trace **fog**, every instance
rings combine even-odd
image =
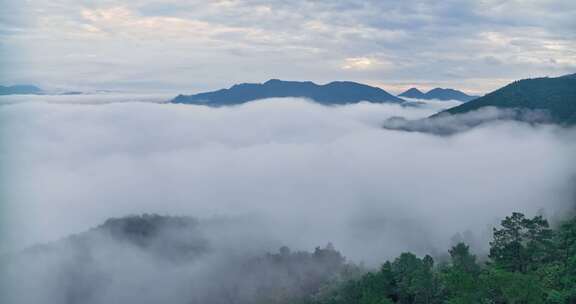
[[[447,113],[440,113],[434,116],[417,119],[407,119],[403,117],[393,117],[385,120],[382,126],[386,129],[391,130],[397,130],[411,132],[420,132],[441,135],[452,135],[456,133],[461,133],[485,124],[512,121],[510,120],[519,121],[529,124],[550,124],[552,120],[548,112],[541,110],[518,109],[514,108],[505,109],[501,109],[494,107],[484,107],[474,111],[455,115],[451,115]]]
[[[433,102],[421,107],[363,103],[338,107],[326,107],[295,98],[258,101],[235,107],[211,108],[200,106],[132,102],[86,105],[33,102],[4,105],[1,110],[8,140],[2,149],[3,163],[8,166],[10,191],[8,200],[12,217],[13,244],[15,248],[56,239],[95,226],[109,217],[145,213],[189,215],[201,218],[243,216],[258,218],[269,236],[288,245],[306,248],[331,241],[348,256],[363,260],[377,259],[404,250],[429,250],[433,247],[442,248],[453,234],[469,230],[478,233],[511,211],[555,213],[570,202],[570,183],[574,170],[574,133],[551,126],[531,126],[521,123],[500,121],[449,137],[385,130],[380,127],[385,119],[396,116],[414,119],[428,116],[442,108],[442,102]]]
[[[163,93],[150,93],[116,92],[101,91],[97,92],[90,92],[74,94],[62,94],[28,95],[0,95],[0,105],[36,102],[55,104],[94,104],[105,104],[127,102],[144,102],[163,103],[168,101],[175,96],[178,92],[174,92],[173,94]]]
[[[215,273],[234,264],[236,257],[262,254],[285,245],[295,250],[309,250],[331,242],[353,263],[363,262],[372,267],[404,251],[441,255],[459,234],[463,235],[477,253],[485,252],[490,235],[490,227],[513,211],[560,217],[573,205],[576,141],[576,132],[548,125],[537,125],[501,120],[490,122],[450,136],[382,129],[383,122],[391,117],[424,118],[457,102],[426,102],[417,107],[366,103],[328,108],[306,100],[285,98],[256,101],[239,106],[218,108],[133,101],[133,97],[102,95],[100,99],[74,103],[74,96],[46,99],[40,96],[31,97],[29,101],[9,102],[0,107],[5,137],[1,152],[7,183],[8,234],[2,252],[15,252],[35,244],[52,242],[99,225],[108,218],[147,213],[193,216],[204,224],[203,235],[213,250],[198,262],[174,267],[110,240],[96,241],[88,272],[70,261],[76,249],[60,249],[20,263],[18,285],[39,290],[36,296],[29,296],[20,303],[34,303],[42,296],[44,303],[61,303],[67,287],[51,281],[54,273],[70,268],[82,274],[83,297],[94,291],[91,275],[114,274],[114,284],[99,292],[93,303],[146,303],[166,299],[166,303],[180,303],[177,295],[207,296],[220,290],[199,285],[191,291],[183,282],[209,279],[215,284],[220,282]],[[171,296],[150,288],[162,281],[171,286]],[[129,294],[130,288],[141,288],[149,292]]]

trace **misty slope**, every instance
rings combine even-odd
[[[409,252],[403,253],[394,260],[387,261],[376,271],[368,273],[359,278],[326,289],[325,293],[315,296],[308,304],[390,304],[394,303],[407,304],[441,304],[445,303],[460,304],[496,303],[503,304],[519,303],[526,304],[576,304],[576,218],[566,219],[552,228],[546,219],[541,216],[530,218],[521,213],[514,212],[503,220],[500,226],[494,228],[490,251],[487,261],[478,257],[464,242],[455,242],[443,257],[434,257],[427,255],[421,258]]]
[[[576,124],[576,76],[574,74],[561,77],[553,78],[542,78],[519,80],[475,100],[449,109],[434,115],[434,117],[450,114],[459,114],[468,113],[486,107],[495,107],[499,109],[514,109],[543,111],[547,113],[552,122],[564,125],[572,125]]]
[[[35,86],[31,85],[21,85],[5,86],[1,86],[0,84],[0,95],[8,95],[25,94],[29,95],[30,94],[41,94],[42,90],[39,88]]]
[[[322,104],[345,104],[356,103],[362,101],[367,101],[376,103],[393,102],[398,103],[403,101],[403,100],[388,93],[382,89],[354,82],[333,82],[323,85],[318,85],[312,82],[283,81],[276,79],[272,79],[262,84],[246,83],[235,85],[228,89],[223,89],[216,91],[191,95],[180,95],[172,100],[173,103],[192,104],[200,104],[212,106],[221,106],[241,104],[249,101],[267,98],[286,97],[295,97],[308,98]]]
[[[179,262],[192,260],[208,252],[209,248],[207,239],[202,235],[198,221],[189,217],[172,217],[146,214],[139,216],[130,216],[122,218],[115,218],[109,219],[102,224],[85,232],[73,235],[59,241],[46,244],[40,244],[24,250],[24,254],[41,254],[60,251],[64,248],[90,255],[94,252],[100,250],[103,244],[118,244],[138,250],[152,257],[168,262]]]
[[[359,268],[345,262],[344,257],[329,244],[324,248],[317,247],[313,252],[293,251],[284,246],[276,253],[261,251],[250,254],[241,253],[244,248],[236,248],[236,240],[222,240],[222,234],[202,226],[207,222],[201,222],[189,217],[174,217],[154,215],[143,215],[111,219],[93,229],[50,244],[34,246],[5,260],[0,259],[0,267],[9,280],[17,283],[6,303],[16,304],[33,303],[55,304],[158,303],[190,304],[261,303],[291,303],[318,292],[322,286],[345,275],[359,274]],[[222,222],[218,222],[219,230],[237,229]],[[0,303],[4,301],[0,294]],[[228,244],[222,248],[223,242]]]
[[[460,91],[452,89],[446,88],[435,88],[425,93],[424,93],[416,88],[411,88],[397,96],[411,98],[430,100],[434,99],[439,100],[456,100],[466,102],[479,97],[475,96],[468,95]]]

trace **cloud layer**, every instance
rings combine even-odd
[[[202,218],[242,216],[253,218],[252,236],[297,248],[310,248],[331,241],[353,260],[374,263],[406,249],[422,253],[446,247],[454,233],[470,231],[483,243],[488,226],[513,211],[558,213],[571,203],[574,172],[574,133],[549,126],[533,126],[511,122],[489,124],[451,137],[383,130],[380,126],[385,118],[400,116],[414,119],[431,115],[443,105],[440,101],[421,108],[405,108],[395,105],[365,103],[338,107],[324,107],[304,100],[278,99],[257,101],[236,107],[210,108],[201,106],[130,102],[93,105],[76,105],[40,102],[20,103],[0,107],[0,115],[10,140],[2,148],[2,163],[7,165],[10,194],[8,198],[11,216],[12,248],[52,240],[95,226],[107,218],[130,214],[151,213],[189,215]]]
[[[437,86],[453,86],[474,93],[486,93],[512,80],[537,75],[558,75],[576,70],[575,3],[569,0],[541,1],[452,1],[432,2],[419,0],[401,1],[276,1],[242,0],[202,1],[149,0],[141,1],[109,0],[104,1],[42,0],[20,1],[6,0],[0,15],[1,66],[5,69],[0,82],[32,82],[51,87],[58,87],[155,90],[194,91],[225,87],[238,82],[260,82],[271,78],[306,79],[322,82],[334,80],[357,80],[398,90],[415,85],[425,88]]]

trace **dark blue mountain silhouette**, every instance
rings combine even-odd
[[[446,88],[436,88],[431,90],[426,93],[422,92],[416,88],[412,88],[397,96],[403,97],[429,100],[433,99],[442,100],[456,100],[466,102],[479,97],[475,96],[468,95],[460,91],[452,89]]]
[[[400,98],[394,96],[379,88],[353,82],[345,81],[332,82],[324,85],[319,85],[309,81],[304,82],[294,81],[285,81],[273,79],[261,84],[249,83],[237,84],[228,89],[223,89],[216,91],[191,95],[180,95],[172,100],[173,103],[192,104],[198,104],[212,106],[223,106],[240,104],[255,100],[267,98],[292,97],[307,98],[319,103],[328,105],[356,103],[362,101],[378,103],[390,102],[399,103],[405,101]]]
[[[11,86],[0,86],[0,95],[7,95],[26,94],[41,94],[43,91],[39,88],[35,86],[31,85],[15,85]]]
[[[427,99],[425,93],[416,88],[411,88],[406,91],[402,93],[399,95],[398,96],[409,98],[422,99]]]

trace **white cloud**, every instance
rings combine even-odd
[[[235,107],[217,109],[198,106],[129,102],[100,105],[78,105],[39,103],[23,103],[2,106],[0,115],[11,140],[2,149],[2,163],[8,164],[12,226],[20,245],[55,239],[94,226],[109,217],[137,213],[184,214],[201,217],[250,214],[266,220],[261,229],[271,238],[297,248],[308,248],[331,241],[349,257],[374,263],[403,250],[427,251],[446,247],[452,234],[470,229],[481,236],[489,224],[513,211],[534,213],[543,208],[552,215],[568,203],[573,166],[574,141],[567,139],[570,133],[548,127],[534,127],[513,123],[493,124],[449,138],[421,134],[387,131],[380,128],[381,121],[391,116],[424,117],[438,110],[440,101],[422,109],[364,103],[340,107],[326,107],[303,101],[287,99],[255,102]]]
[[[348,69],[355,70],[364,70],[374,68],[374,66],[378,63],[374,60],[369,58],[363,57],[358,57],[356,58],[347,58],[346,57],[344,65],[341,67],[346,70]]]

